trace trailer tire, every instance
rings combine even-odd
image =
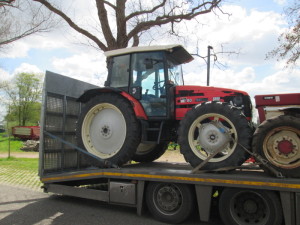
[[[191,109],[181,121],[178,133],[179,139],[180,151],[184,156],[186,161],[190,163],[194,167],[198,166],[201,163],[212,153],[225,146],[224,150],[208,161],[203,167],[203,169],[211,170],[226,167],[239,166],[247,160],[248,155],[239,144],[240,144],[249,149],[250,147],[252,133],[252,129],[248,121],[242,112],[242,111],[226,103],[216,102],[206,102]],[[228,135],[224,133],[230,133]]]
[[[137,150],[131,159],[137,162],[151,162],[157,159],[164,154],[167,148],[168,144],[169,143],[152,144],[148,144],[140,143],[140,144],[137,149]]]
[[[254,133],[252,147],[254,152],[256,152],[262,156],[271,163],[268,164],[287,177],[300,177],[300,171],[299,173],[300,165],[300,122],[299,118],[287,115],[282,115],[280,116],[271,118],[261,123]],[[261,167],[268,171],[262,164]]]
[[[273,191],[244,189],[234,188],[225,188],[221,194],[219,202],[219,211],[222,221],[227,225],[244,225],[248,224],[265,225],[282,225],[283,215],[281,205],[279,198]]]
[[[135,153],[136,149],[140,142],[140,126],[137,120],[131,105],[126,99],[119,95],[114,93],[103,93],[92,98],[85,106],[82,111],[78,120],[77,129],[77,141],[79,146],[100,158],[108,160],[112,163],[117,165],[121,165],[129,161]]]
[[[188,185],[184,184],[170,183],[166,183],[150,182],[147,187],[146,197],[146,201],[148,208],[151,213],[157,220],[171,224],[175,224],[180,223],[186,220],[191,214],[194,210],[195,206],[195,197],[192,188]]]

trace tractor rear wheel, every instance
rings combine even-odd
[[[136,152],[132,158],[132,160],[136,161],[137,162],[151,162],[157,159],[161,156],[163,155],[167,148],[168,144],[169,143],[151,144],[140,143],[140,144],[138,147]]]
[[[106,159],[115,164],[121,165],[129,161],[134,154],[140,142],[140,127],[130,103],[120,95],[112,93],[103,93],[103,94],[96,96],[89,101],[83,109],[78,121],[77,134],[78,145],[93,154],[102,159]]]
[[[211,170],[220,168],[240,165],[247,159],[248,155],[238,143],[249,149],[252,135],[251,128],[246,118],[240,110],[226,103],[216,102],[205,102],[204,104],[198,105],[189,111],[180,123],[179,132],[179,143],[181,152],[184,156],[186,161],[190,163],[194,168],[205,160],[212,154],[217,151],[220,152],[210,159],[203,167],[203,169]]]
[[[299,169],[300,169],[300,119],[292,116],[284,115],[280,116],[276,117],[266,120],[258,126],[254,134],[252,146],[253,150],[261,155],[268,160],[270,165],[285,176],[290,177],[300,177]]]

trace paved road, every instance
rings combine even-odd
[[[147,212],[141,217],[137,216],[135,208],[126,207],[114,205],[110,205],[101,202],[63,196],[52,195],[34,191],[0,184],[0,225],[8,225],[12,224],[17,225],[66,225],[70,224],[75,225],[147,225],[163,225],[164,223],[155,221]],[[198,214],[197,213],[188,221],[183,224],[188,225],[219,225],[219,222],[209,223],[200,223],[198,219]]]

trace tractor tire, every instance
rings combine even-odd
[[[151,162],[157,159],[164,154],[167,148],[168,144],[169,143],[152,144],[148,144],[140,143],[135,154],[133,155],[132,160],[136,161],[137,162]]]
[[[190,186],[186,184],[168,183],[150,182],[147,187],[146,192],[146,200],[147,206],[150,212],[157,220],[170,224],[175,224],[184,222],[192,214],[195,209],[195,198],[193,190]]]
[[[221,218],[225,225],[255,224],[256,225],[281,225],[283,220],[283,214],[279,197],[276,193],[272,191],[262,190],[249,189],[229,188],[225,188],[222,192],[220,197],[219,204],[219,211]]]
[[[248,157],[248,155],[239,144],[249,149],[251,144],[252,130],[248,121],[241,111],[227,103],[215,102],[206,102],[191,109],[181,121],[178,133],[179,139],[180,150],[186,161],[190,163],[193,167],[196,167],[205,160],[214,152],[223,148],[223,150],[208,161],[202,168],[208,170],[212,170],[225,167],[240,166]]]
[[[140,126],[130,103],[120,95],[113,93],[104,93],[93,98],[85,105],[78,120],[77,129],[77,138],[79,147],[81,147],[96,156],[102,159],[105,159],[116,165],[121,165],[131,160],[140,142]]]
[[[287,177],[300,177],[300,119],[292,116],[286,115],[283,115],[266,120],[258,126],[254,134],[252,145],[253,151],[259,154],[269,161],[269,165]],[[269,171],[262,165],[261,166],[265,171]]]

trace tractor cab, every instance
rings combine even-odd
[[[183,81],[181,65],[194,59],[181,45],[169,45],[167,46],[135,47],[104,52],[108,59],[108,77],[105,83],[105,87],[111,87],[120,89],[128,93],[138,100],[143,105],[146,115],[151,118],[160,117],[170,117],[170,106],[173,102],[169,97],[174,95],[174,86],[183,85]]]

